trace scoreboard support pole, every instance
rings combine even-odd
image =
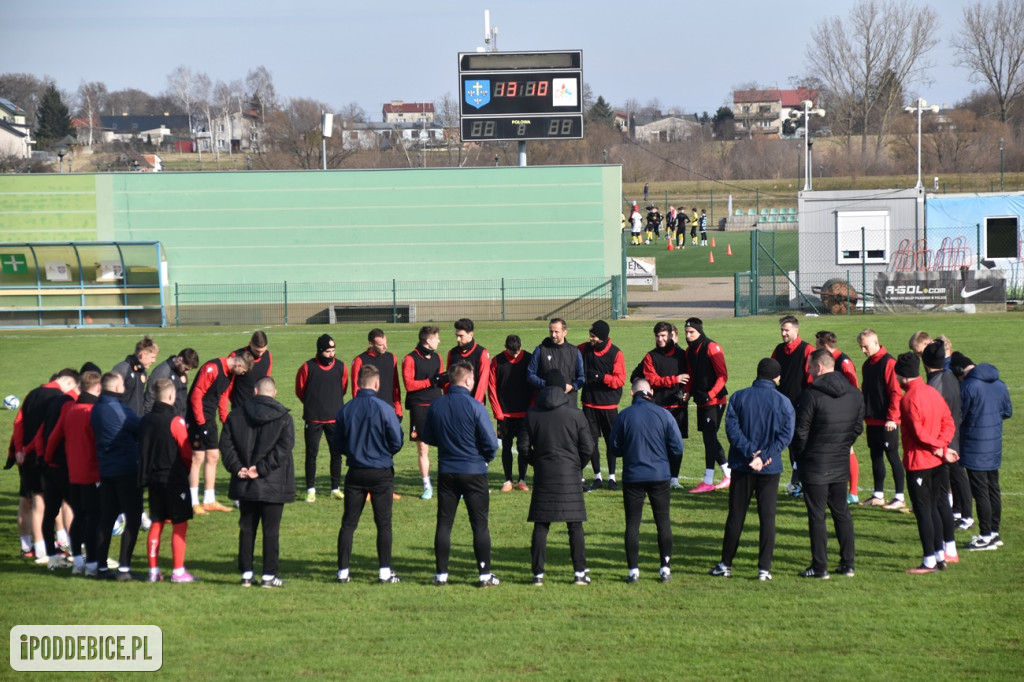
[[[523,140],[518,142],[518,163],[519,167],[527,167],[526,141]]]

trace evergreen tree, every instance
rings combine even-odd
[[[600,94],[596,101],[586,113],[586,118],[587,122],[601,122],[612,123],[614,116],[614,112]]]
[[[47,86],[40,101],[37,113],[38,126],[36,133],[38,148],[44,149],[56,144],[72,132],[71,121],[68,109],[54,83],[50,82]]]

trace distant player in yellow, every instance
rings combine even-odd
[[[692,216],[690,224],[690,230],[691,242],[694,246],[698,245],[697,236],[697,232],[699,221],[699,215],[696,207],[692,207]]]

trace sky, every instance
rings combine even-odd
[[[180,64],[228,84],[260,65],[270,70],[279,99],[303,97],[320,101],[337,110],[354,101],[367,112],[369,120],[380,120],[382,105],[392,100],[435,102],[446,94],[459,95],[458,54],[484,46],[484,10],[489,8],[492,25],[498,27],[497,46],[500,51],[582,50],[583,78],[595,97],[601,95],[615,108],[634,98],[641,106],[657,98],[663,108],[697,114],[730,104],[734,87],[754,82],[763,87],[791,88],[793,79],[807,72],[806,53],[812,28],[824,18],[848,15],[851,0],[794,0],[774,4],[744,0],[716,2],[577,0],[450,0],[370,2],[310,0],[300,3],[260,0],[243,2],[106,0],[89,5],[69,0],[5,3],[0,12],[0,73],[27,73],[53,79],[62,91],[73,93],[82,82],[102,81],[110,91],[135,88],[156,96],[168,89],[168,75]],[[956,67],[950,42],[962,15],[963,0],[928,0],[939,16],[939,43],[930,54],[929,82],[914,93],[932,103],[952,105],[975,89],[965,70]]]

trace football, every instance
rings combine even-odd
[[[20,399],[15,395],[12,394],[5,397],[3,403],[5,409],[12,410],[17,410],[20,406]]]

